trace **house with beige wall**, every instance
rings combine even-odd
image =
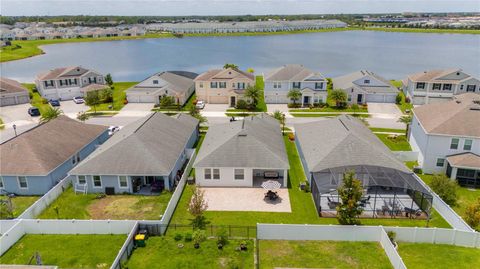
[[[206,103],[219,104],[228,104],[232,107],[236,106],[237,102],[244,97],[245,90],[250,86],[254,86],[255,82],[255,78],[253,74],[236,69],[228,68],[226,69],[214,69],[201,74],[195,79],[195,90],[198,101],[199,100],[205,101]]]

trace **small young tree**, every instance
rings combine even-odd
[[[254,109],[255,109],[258,103],[259,97],[260,99],[261,92],[259,88],[252,86],[248,86],[244,94],[244,96],[248,98],[250,100],[251,108]]]
[[[293,102],[293,104],[296,104],[296,100],[297,102],[301,97],[302,95],[299,89],[294,89],[290,90],[287,94],[287,97],[291,99]]]
[[[400,105],[402,102],[403,98],[401,93],[398,93],[396,97],[396,104]]]
[[[282,134],[284,133],[285,125],[285,114],[278,110],[277,110],[273,113],[273,117],[279,121],[282,126]]]
[[[193,194],[190,201],[188,209],[189,213],[193,215],[194,217],[194,226],[197,227],[201,227],[203,215],[204,211],[206,211],[208,207],[208,205],[204,197],[204,191],[199,188],[197,186],[193,188]]]
[[[82,112],[78,112],[77,117],[77,119],[81,121],[82,122],[84,122],[90,118],[90,115],[85,112],[81,111]]]
[[[231,63],[226,63],[223,68],[226,69],[230,68],[236,70],[238,70],[239,67],[235,64]]]
[[[252,74],[256,72],[255,71],[253,68],[249,68],[248,67],[247,72]]]
[[[347,95],[343,90],[339,89],[333,89],[329,94],[329,98],[334,101],[335,101],[336,107],[341,107],[346,103],[347,99]]]
[[[113,90],[111,88],[107,88],[105,89],[100,91],[101,102],[106,103],[111,103],[113,109]]]
[[[360,224],[358,217],[363,212],[363,208],[359,204],[360,201],[363,194],[363,188],[360,180],[355,178],[355,174],[352,170],[351,172],[344,173],[343,177],[343,181],[342,185],[338,189],[338,194],[342,202],[336,207],[337,213],[337,218],[340,224],[345,225],[349,225]]]
[[[208,122],[207,118],[200,113],[199,109],[198,109],[194,106],[190,106],[189,111],[190,116],[191,116],[198,119],[200,124]]]
[[[112,77],[110,73],[108,73],[105,77],[105,81],[111,88],[113,85],[113,81]]]
[[[404,123],[406,126],[406,130],[405,134],[408,140],[408,138],[409,128],[412,120],[412,116],[410,115],[403,115],[405,116],[401,116],[398,120],[398,122]]]
[[[436,174],[432,176],[431,184],[430,184],[433,191],[439,195],[442,199],[444,201],[451,206],[452,206],[456,205],[457,199],[457,195],[458,185],[456,181],[449,178],[446,175],[442,174]]]
[[[467,206],[465,213],[465,221],[473,228],[479,231],[480,231],[480,198],[478,198],[476,202],[471,204]]]
[[[89,93],[88,91],[84,99],[85,100],[85,104],[89,106],[93,106],[94,110],[94,113],[96,113],[96,106],[101,103],[101,99],[100,96],[99,91],[90,91]]]
[[[167,108],[165,107],[170,107],[174,105],[175,105],[175,98],[171,96],[163,96],[160,101],[160,107]]]
[[[62,114],[63,114],[63,111],[58,108],[50,107],[48,107],[42,114],[40,120],[40,122],[44,123],[56,118]]]

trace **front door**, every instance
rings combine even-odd
[[[230,105],[231,107],[235,107],[236,105],[236,97],[235,96],[231,96],[230,99]]]
[[[357,97],[357,103],[359,104],[363,103],[363,94],[358,94]]]
[[[309,105],[310,103],[310,97],[308,96],[304,96],[303,99],[303,104],[305,105]]]

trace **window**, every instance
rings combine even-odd
[[[101,177],[97,175],[98,176],[93,176],[93,186],[99,188],[103,187],[102,186]]]
[[[281,88],[281,82],[274,82],[273,87],[276,88]]]
[[[292,87],[296,89],[300,89],[301,87],[301,82],[293,82],[292,85]]]
[[[452,138],[451,142],[450,149],[458,149],[459,141],[459,139],[457,138]]]
[[[443,90],[447,90],[450,91],[452,87],[452,84],[443,84]]]
[[[460,85],[460,90],[463,90],[464,89],[464,85],[462,85],[464,84]]]
[[[370,80],[366,79],[364,80],[364,84],[370,84]]]
[[[72,164],[74,165],[78,163],[79,161],[80,163],[80,153],[75,154],[72,158]]]
[[[244,169],[234,169],[234,179],[237,180],[244,180]]]
[[[226,88],[226,82],[219,82],[219,88]]]
[[[476,88],[476,85],[467,85],[467,90],[465,91],[470,92],[475,92]]]
[[[119,176],[119,184],[120,188],[127,188],[128,186],[127,176]]]
[[[437,158],[436,165],[438,167],[444,167],[445,161],[445,159],[443,158]]]
[[[153,84],[159,84],[159,81],[157,80],[153,80]]]
[[[4,186],[3,177],[0,176],[0,189],[4,189]]]
[[[19,187],[22,189],[27,189],[28,187],[27,178],[23,176],[19,176],[18,179]]]
[[[437,83],[434,83],[433,86],[433,90],[440,90],[441,88],[441,84]]]
[[[211,82],[210,85],[211,88],[218,88],[218,86],[217,82]]]
[[[204,178],[205,180],[209,180],[212,179],[211,170],[212,169],[204,169]]]
[[[77,183],[80,185],[85,185],[86,183],[86,176],[79,176],[81,175],[77,176]]]
[[[213,179],[215,180],[219,180],[220,178],[220,170],[218,169],[213,169]]]
[[[352,95],[349,94],[347,100],[349,102],[351,102],[352,98]]]
[[[425,87],[425,83],[421,82],[416,84],[416,89],[424,89]]]
[[[240,82],[238,83],[237,84],[237,88],[240,89],[245,89],[245,83],[244,82]]]
[[[472,144],[473,140],[470,139],[466,139],[464,143],[464,145],[463,149],[466,150],[471,150],[472,148]]]
[[[200,82],[199,85],[200,88],[203,88],[203,82]]]
[[[315,89],[323,89],[323,82],[316,82],[315,85]]]

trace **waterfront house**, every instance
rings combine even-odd
[[[147,78],[141,82],[130,88],[126,92],[128,102],[133,103],[150,103],[159,104],[162,97],[169,96],[174,97],[176,103],[182,106],[195,91],[195,86],[194,79],[199,75],[195,73],[183,71],[166,71],[155,74]]]
[[[195,90],[197,99],[205,101],[206,103],[219,104],[228,104],[232,107],[236,106],[238,100],[243,99],[245,90],[250,86],[254,86],[255,82],[255,78],[253,74],[236,69],[230,68],[225,69],[214,69],[201,74],[195,79]]]
[[[171,190],[178,179],[187,160],[187,149],[192,149],[198,137],[198,120],[186,114],[178,114],[172,117],[156,112],[124,127],[86,159],[70,171],[69,175],[73,176],[76,188],[86,189],[88,193],[104,192],[108,194],[119,193],[137,193],[144,194],[164,189]]]
[[[349,74],[334,78],[333,79],[333,89],[342,89],[347,95],[347,102],[350,104],[366,104],[367,102],[384,103],[395,103],[399,90],[395,87],[391,85],[389,81],[371,71],[361,70]]]
[[[406,96],[410,98],[411,102],[415,105],[419,105],[440,102],[450,101],[454,95],[470,92],[480,94],[480,80],[464,72],[460,69],[449,69],[447,70],[431,70],[409,75],[404,82],[404,92]]]
[[[96,71],[79,66],[72,67],[67,67],[57,68],[45,73],[38,75],[35,81],[36,86],[41,96],[47,99],[52,99],[69,100],[77,96],[83,96],[83,88],[93,84],[105,85],[105,81],[104,76]]]
[[[64,116],[61,116],[48,122],[39,125],[0,144],[0,152],[2,163],[0,166],[0,189],[8,193],[14,193],[20,195],[40,195],[44,194],[58,182],[63,179],[72,168],[94,151],[96,147],[108,139],[108,129],[104,126],[95,125],[82,123]]]
[[[269,72],[265,77],[265,85],[264,89],[265,101],[267,103],[288,103],[293,102],[287,96],[289,91],[293,89],[297,89],[301,91],[302,97],[301,95],[300,103],[304,106],[312,105],[319,102],[326,103],[327,99],[327,81],[323,75],[317,72],[314,72],[306,68],[302,65],[296,64],[288,64]]]
[[[445,173],[450,177],[457,180],[462,185],[480,187],[480,95],[473,93],[467,93],[454,96],[453,100],[446,102],[426,104],[413,109],[413,118],[410,129],[409,140],[413,151],[418,151],[418,162],[424,173]]]
[[[0,77],[0,107],[2,106],[15,105],[20,104],[29,103],[30,99],[28,90],[17,81],[2,77]]]
[[[255,116],[247,117],[242,120],[223,124],[210,126],[204,141],[193,166],[196,172],[196,184],[201,186],[242,187],[260,186],[263,181],[270,179],[277,180],[286,188],[287,183],[289,164],[279,122],[267,114],[262,114]]]

